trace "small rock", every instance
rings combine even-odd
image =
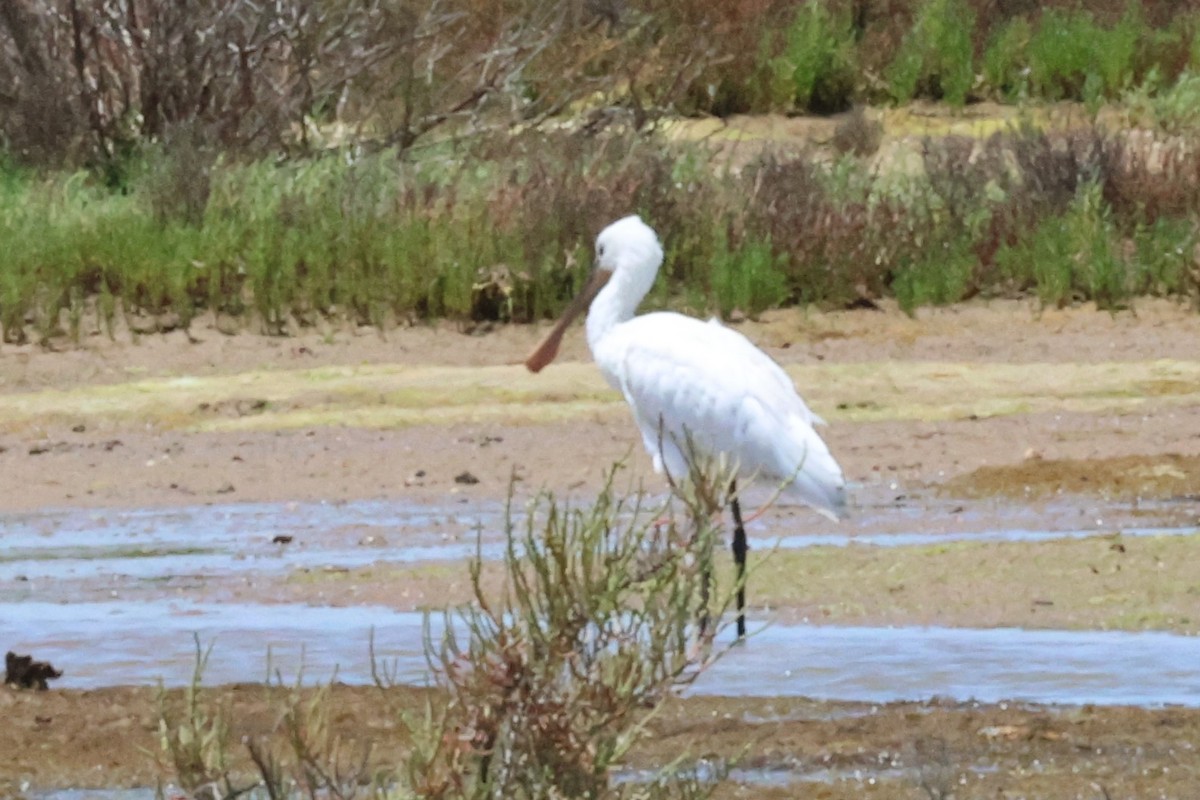
[[[241,326],[240,322],[236,316],[223,312],[218,312],[214,321],[214,326],[218,332],[228,336],[235,335],[240,332]]]
[[[272,542],[274,544],[278,544],[285,545],[290,543],[294,540],[294,536],[282,534],[278,534],[273,537]]]
[[[48,680],[56,679],[62,676],[62,672],[54,668],[49,662],[35,661],[31,655],[18,655],[10,650],[6,655],[6,672],[5,683],[20,688],[35,688],[43,691],[48,689]]]
[[[86,426],[82,423],[76,425],[72,427],[72,431],[76,433],[82,433],[86,431]]]
[[[455,477],[454,481],[459,484],[466,485],[472,485],[477,484],[480,482],[478,478],[468,471],[464,471]]]
[[[29,455],[37,455],[54,452],[55,453],[68,451],[74,448],[66,442],[40,442],[31,445],[28,451]]]
[[[235,488],[232,483],[227,482],[217,489],[216,492],[218,494],[226,494],[236,492]]]

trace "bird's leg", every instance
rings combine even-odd
[[[737,634],[739,639],[744,639],[746,633],[745,616],[745,590],[746,560],[748,548],[745,529],[737,494],[736,479],[730,484],[731,505],[735,526],[732,547],[736,570],[737,592],[736,600],[737,606]]]
[[[709,625],[709,611],[713,562],[712,555],[712,538],[708,536],[700,536],[704,527],[697,518],[697,525],[693,532],[693,537],[688,546],[696,555],[699,560],[700,577],[699,594],[699,606],[697,618],[699,643],[703,644],[711,643],[711,633]]]
[[[758,509],[744,519],[743,528],[745,523],[746,524],[753,522],[765,514],[771,505],[773,505],[773,501],[764,504]]]

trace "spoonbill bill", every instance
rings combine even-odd
[[[736,468],[730,503],[735,525],[732,548],[738,574],[738,636],[744,637],[746,537],[735,477],[753,478],[783,486],[783,491],[836,521],[846,504],[843,472],[813,427],[824,422],[809,409],[782,368],[741,334],[714,320],[704,321],[676,313],[658,312],[633,316],[654,282],[664,254],[656,232],[635,214],[609,224],[596,238],[596,263],[587,285],[524,363],[536,374],[556,357],[564,333],[576,317],[586,310],[586,336],[593,358],[609,384],[622,393],[632,411],[656,470],[681,479],[689,474],[686,453],[725,458]]]

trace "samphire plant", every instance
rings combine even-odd
[[[509,508],[502,587],[488,587],[480,557],[471,562],[474,603],[446,614],[440,637],[427,625],[427,650],[447,702],[411,726],[416,744],[407,768],[407,784],[417,797],[526,798],[706,797],[714,784],[700,784],[683,772],[666,772],[653,783],[613,782],[612,771],[647,731],[647,724],[670,693],[694,680],[719,654],[712,645],[732,587],[717,587],[711,565],[716,535],[713,512],[730,484],[725,470],[715,467],[694,470],[691,480],[676,483],[673,500],[651,506],[640,492],[622,495],[614,490],[611,471],[594,505],[573,509],[544,494],[536,497],[519,526]],[[683,505],[682,520],[673,506]]]
[[[160,691],[158,771],[193,798],[214,800],[247,794],[278,800],[285,798],[700,798],[709,796],[722,776],[682,769],[686,752],[649,780],[621,780],[619,771],[630,749],[642,739],[663,702],[702,673],[721,653],[714,643],[737,585],[723,585],[712,564],[717,535],[715,512],[724,505],[733,474],[721,465],[699,463],[690,477],[673,481],[670,499],[653,502],[641,491],[620,492],[613,486],[620,469],[613,467],[595,501],[577,507],[540,493],[520,515],[511,496],[505,519],[506,550],[501,564],[485,562],[479,550],[468,566],[474,601],[463,607],[426,616],[425,647],[435,683],[420,713],[384,661],[373,658],[382,707],[409,735],[408,754],[397,763],[381,758],[370,733],[333,724],[336,710],[331,684],[312,689],[274,677],[264,688],[274,722],[262,730],[234,717],[233,707],[201,682],[210,651],[197,644],[196,672],[183,694]]]

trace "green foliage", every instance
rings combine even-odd
[[[404,149],[436,146],[435,138],[532,127],[565,114],[593,114],[589,126],[620,108],[639,130],[668,115],[844,110],[854,104],[925,97],[960,105],[982,90],[1004,98],[1083,99],[1094,108],[1157,69],[1165,83],[1200,65],[1200,16],[1184,8],[1167,15],[1163,0],[1149,5],[1131,0],[1123,17],[1112,22],[1113,3],[952,0],[786,0],[782,2],[714,3],[701,0],[583,3],[525,0],[492,7],[477,0],[336,3],[280,0],[225,9],[211,4],[161,4],[146,14],[130,15],[103,4],[80,10],[81,30],[109,30],[102,44],[85,35],[80,65],[57,56],[58,43],[72,40],[72,16],[17,11],[9,21],[27,46],[0,53],[0,72],[13,78],[9,113],[0,118],[0,138],[16,158],[39,164],[94,165],[110,187],[123,186],[147,147],[183,152],[216,141],[239,156],[311,155],[360,137]],[[268,66],[271,37],[290,43],[274,65],[295,79],[277,82]],[[164,195],[164,199],[195,212],[204,185],[201,179],[192,194]],[[180,158],[173,169],[201,177],[207,159]],[[983,85],[976,87],[973,60],[981,56]],[[106,75],[101,87],[86,79]]]
[[[1029,239],[1001,250],[995,259],[1004,274],[1021,285],[1033,288],[1044,306],[1061,306],[1077,298],[1093,299],[1101,308],[1117,309],[1128,303],[1132,289],[1129,266],[1120,255],[1110,209],[1104,201],[1098,184],[1093,182],[1082,186],[1071,206],[1064,215],[1048,219],[1041,224]]]
[[[1115,305],[1134,291],[1188,293],[1175,282],[1116,277],[1119,246],[1079,235],[1055,236],[1048,227],[1069,220],[1082,176],[1098,185],[1094,207],[1079,217],[1129,236],[1135,228],[1172,224],[1200,208],[1200,194],[1187,176],[1195,174],[1198,148],[1188,119],[1200,81],[1189,75],[1158,97],[1144,92],[1144,115],[1178,138],[1076,131],[1069,138],[1026,133],[999,135],[983,142],[967,137],[930,138],[921,151],[923,169],[913,175],[875,168],[853,155],[826,164],[818,154],[764,158],[735,175],[718,170],[710,151],[669,143],[653,135],[521,135],[467,151],[431,151],[419,160],[387,150],[370,155],[339,153],[302,161],[215,162],[201,182],[193,170],[156,164],[152,154],[118,192],[83,172],[42,176],[13,169],[0,172],[0,326],[7,342],[187,328],[199,315],[215,313],[274,335],[329,322],[388,326],[421,318],[521,321],[556,315],[584,278],[598,227],[633,211],[658,228],[668,248],[664,270],[646,304],[699,314],[759,311],[791,300],[837,306],[894,293],[907,307],[972,294],[1037,289],[1052,303],[1080,296]],[[1090,278],[1081,270],[1030,272],[1013,261],[1013,249],[1038,252],[1041,264],[1087,259]],[[204,204],[168,201],[175,180],[193,186]],[[970,252],[981,262],[965,284]],[[1010,268],[995,271],[1001,250]]]
[[[1155,127],[1169,134],[1178,135],[1200,128],[1200,74],[1189,70],[1183,72],[1173,84],[1164,88],[1158,86],[1159,77],[1157,72],[1152,72],[1141,86],[1126,93],[1124,101],[1133,116],[1142,124]]]
[[[969,241],[964,239],[956,242],[943,242],[935,246],[915,260],[899,268],[895,276],[892,287],[901,309],[910,315],[918,306],[947,304],[962,300],[971,286],[978,263],[978,258],[971,248]]]
[[[987,47],[983,57],[982,70],[985,86],[1005,100],[1016,100],[1028,95],[1028,77],[1025,71],[1028,55],[1028,49],[1033,35],[1031,23],[1024,17],[1014,17],[997,30]]]
[[[769,28],[765,30],[762,47],[766,52],[762,85],[766,88],[768,106],[785,110],[806,110],[823,114],[848,108],[857,78],[855,37],[852,20],[848,8],[829,9],[829,4],[818,0],[809,0],[798,8],[790,25],[781,34]],[[775,42],[782,37],[782,50],[776,55],[768,55],[779,47]]]
[[[1054,9],[1046,11],[1029,41],[1027,52],[1030,88],[1035,95],[1049,99],[1080,98],[1093,105],[1108,97],[1112,97],[1133,80],[1138,44],[1147,37],[1147,29],[1135,5],[1113,28],[1105,28],[1097,24],[1089,12],[1082,10],[1065,12]]]
[[[1200,272],[1195,271],[1195,253],[1200,240],[1200,233],[1192,220],[1161,217],[1152,223],[1137,226],[1132,237],[1134,248],[1131,267],[1134,282],[1132,288],[1134,292],[1168,296],[1191,292],[1200,287]]]
[[[727,318],[735,309],[753,317],[765,310],[779,305],[788,299],[789,293],[785,274],[778,266],[779,259],[768,241],[745,241],[736,250],[719,247],[712,260],[712,288],[719,312]]]
[[[1068,227],[1072,234],[1080,282],[1086,294],[1101,308],[1116,309],[1126,304],[1131,294],[1128,267],[1120,252],[1111,210],[1103,198],[1102,189],[1097,183],[1089,183],[1082,187],[1068,216]]]
[[[1095,38],[1100,32],[1089,13],[1081,11],[1072,13],[1050,10],[1045,13],[1029,44],[1028,65],[1031,87],[1038,95],[1053,99],[1081,96],[1093,59],[1093,52],[1098,43]]]
[[[974,81],[972,34],[975,22],[973,13],[963,0],[926,0],[919,8],[913,27],[905,37],[895,58],[888,70],[888,79],[893,99],[905,103],[918,95],[941,100],[958,107],[965,103]]]

